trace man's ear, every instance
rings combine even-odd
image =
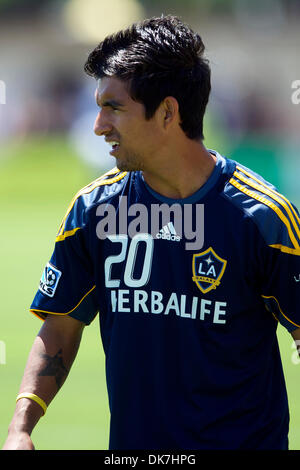
[[[163,100],[162,105],[162,110],[163,124],[165,129],[166,129],[176,122],[180,122],[179,110],[179,106],[178,102],[175,97],[169,96]]]

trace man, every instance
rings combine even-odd
[[[300,338],[299,285],[295,281],[300,271],[300,219],[295,207],[270,184],[247,168],[203,146],[203,118],[210,91],[210,72],[201,38],[175,17],[168,16],[144,21],[105,39],[91,53],[85,66],[86,72],[97,79],[96,99],[99,109],[94,131],[111,143],[117,167],[84,188],[74,197],[60,226],[52,258],[46,267],[30,310],[45,321],[33,344],[4,449],[34,449],[30,433],[63,383],[77,353],[83,329],[99,314],[102,341],[106,357],[107,383],[111,415],[110,434],[110,449],[287,449],[289,418],[287,396],[276,335],[278,322],[282,323],[296,340]]]

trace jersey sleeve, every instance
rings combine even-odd
[[[43,271],[36,294],[29,310],[43,320],[48,314],[63,315],[68,315],[83,322],[88,325],[94,318],[98,311],[98,305],[96,295],[95,283],[92,263],[88,249],[88,242],[86,209],[83,198],[80,197],[72,202],[60,227],[56,240],[54,250],[50,259]]]
[[[300,221],[299,214],[295,206],[291,204],[288,200],[284,199],[282,204],[275,213],[272,210],[271,220],[265,222],[267,229],[265,233],[265,239],[267,242],[263,258],[262,277],[262,290],[261,294],[267,309],[271,312],[284,327],[290,332],[300,327]]]

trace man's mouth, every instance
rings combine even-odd
[[[108,141],[109,145],[111,145],[111,151],[109,153],[112,155],[119,149],[120,145],[121,144],[117,141]]]

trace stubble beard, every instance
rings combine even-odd
[[[117,168],[121,171],[143,171],[144,169],[144,165],[143,160],[140,154],[138,154],[131,152],[127,152],[121,157],[114,157],[116,158],[116,162]]]

